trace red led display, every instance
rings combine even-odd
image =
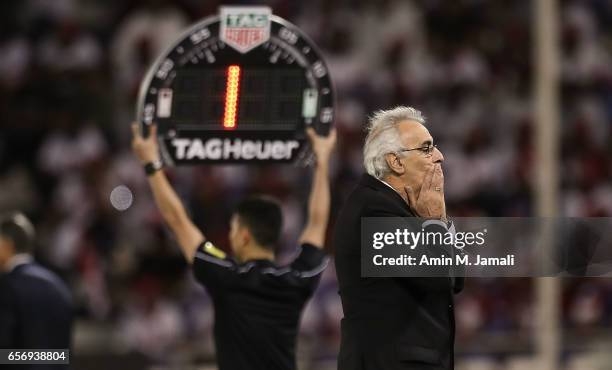
[[[238,104],[240,81],[241,68],[237,65],[232,65],[227,68],[226,90],[225,99],[225,108],[224,112],[223,125],[225,129],[234,129],[236,126],[236,121],[238,109]]]

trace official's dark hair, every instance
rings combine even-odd
[[[279,203],[273,198],[262,196],[250,197],[240,202],[236,208],[235,213],[238,217],[240,223],[248,228],[257,243],[262,246],[274,251],[281,232],[282,224],[282,215]]]
[[[13,243],[17,253],[29,253],[32,251],[34,242],[35,234],[34,227],[26,216],[20,213],[15,213],[11,214],[7,214],[0,216],[0,236],[9,240]]]

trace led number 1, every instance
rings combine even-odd
[[[230,130],[236,128],[236,120],[238,109],[238,103],[239,91],[241,68],[237,65],[231,65],[227,68],[226,79],[225,108],[224,113],[223,124],[224,128]]]

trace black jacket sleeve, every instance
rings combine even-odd
[[[448,270],[448,277],[413,277],[395,278],[403,284],[421,290],[441,290],[448,289],[448,280],[450,278],[454,293],[458,293],[463,289],[464,281],[462,271],[452,270]],[[383,196],[379,196],[374,200],[367,201],[368,207],[364,212],[363,217],[415,217],[420,220],[421,224],[428,220],[416,216],[412,213],[407,213],[405,209],[394,202]],[[448,226],[441,221],[430,223],[424,228],[426,232],[435,232],[444,233],[448,232]],[[421,246],[419,250],[430,251],[440,250],[441,246],[427,245],[429,246]],[[448,252],[455,253],[454,248]]]
[[[217,248],[210,241],[205,241],[197,248],[193,264],[193,273],[197,280],[204,285],[211,294],[215,294],[222,291],[233,282],[236,276],[238,267],[235,261],[227,256],[223,251]]]

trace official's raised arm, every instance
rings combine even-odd
[[[132,126],[133,137],[132,146],[134,152],[145,168],[148,178],[149,184],[152,190],[155,202],[162,215],[163,219],[171,229],[175,236],[187,261],[192,264],[197,247],[204,241],[204,236],[200,230],[196,227],[188,216],[186,211],[180,199],[172,187],[162,169],[162,163],[159,156],[159,150],[157,140],[157,126],[152,124],[148,137],[144,138],[141,134],[137,123],[133,123]]]
[[[329,218],[330,208],[329,161],[336,142],[336,132],[334,128],[326,137],[317,135],[312,128],[307,128],[307,134],[311,143],[312,149],[316,157],[316,162],[314,170],[308,205],[308,220],[299,240],[300,244],[304,243],[308,243],[320,248],[324,245],[326,231]]]

